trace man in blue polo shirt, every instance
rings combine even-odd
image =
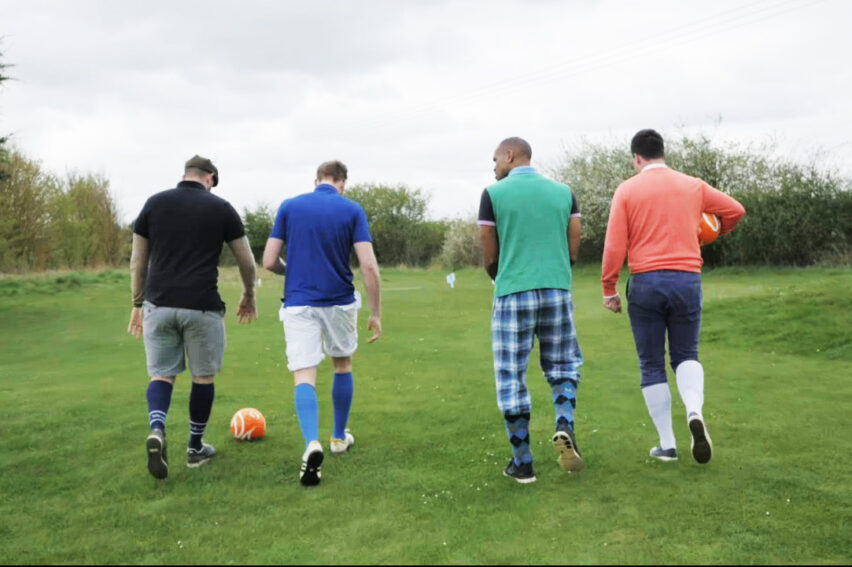
[[[345,453],[354,443],[354,438],[346,427],[353,394],[353,382],[351,358],[357,348],[357,312],[362,302],[352,283],[353,275],[348,263],[353,246],[365,281],[371,314],[367,328],[374,333],[367,341],[373,343],[381,334],[380,277],[365,212],[360,205],[342,196],[347,178],[347,168],[340,161],[329,161],[318,166],[315,191],[283,201],[264,251],[263,262],[265,268],[279,275],[285,275],[283,303],[279,315],[284,327],[288,368],[294,374],[295,408],[306,445],[300,472],[300,482],[305,486],[320,483],[323,449],[319,441],[318,404],[315,390],[317,367],[327,354],[332,358],[334,377],[332,393],[334,412],[334,428],[330,444],[332,454]],[[286,243],[286,263],[281,258],[281,252]]]

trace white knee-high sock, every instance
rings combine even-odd
[[[704,397],[704,375],[703,366],[697,361],[690,360],[680,363],[676,369],[676,377],[678,389],[682,400],[686,409],[687,415],[695,413],[703,419],[702,412]]]
[[[642,389],[643,394],[645,398],[647,408],[657,430],[660,438],[660,447],[663,449],[671,449],[676,447],[676,443],[673,431],[672,423],[671,404],[671,396],[668,383],[662,383],[646,387]]]

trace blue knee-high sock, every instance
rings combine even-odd
[[[529,413],[517,415],[504,415],[505,419],[507,431],[510,443],[512,447],[513,457],[516,465],[532,462],[532,454],[530,448],[529,423],[530,417]]]
[[[207,384],[201,384],[193,382],[189,399],[189,407],[190,429],[189,447],[200,450],[202,446],[202,438],[205,432],[212,408],[215,392],[215,388],[213,383]]]
[[[319,437],[318,432],[318,403],[315,388],[309,384],[299,384],[294,390],[295,406],[296,412],[305,441],[306,446],[312,441],[318,441]]]
[[[146,393],[148,404],[149,425],[152,430],[159,429],[165,432],[165,426],[167,414],[170,404],[173,388],[173,383],[160,380],[150,380]]]
[[[334,426],[332,438],[340,439],[345,439],[345,429],[348,421],[354,389],[353,376],[351,372],[344,373],[335,373],[332,391],[332,395],[334,410]]]
[[[569,428],[573,434],[574,428],[574,411],[576,407],[576,391],[577,385],[575,381],[568,378],[551,383],[552,392],[556,418],[556,431],[563,431]]]

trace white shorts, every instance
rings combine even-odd
[[[324,307],[306,306],[280,307],[279,318],[283,325],[286,347],[287,367],[292,372],[298,370],[317,366],[327,354],[332,357],[351,357],[357,349],[357,314],[361,304],[360,295],[356,291],[354,303]]]

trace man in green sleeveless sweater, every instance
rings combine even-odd
[[[571,266],[576,259],[580,238],[580,215],[577,200],[568,186],[546,178],[530,167],[531,147],[522,138],[508,138],[500,143],[494,154],[496,183],[483,192],[479,211],[485,270],[495,283],[491,328],[498,406],[504,417],[513,457],[503,473],[521,483],[535,482],[529,432],[531,401],[526,385],[526,371],[535,336],[539,340],[542,370],[552,390],[556,416],[556,431],[552,438],[560,467],[565,470],[578,471],[584,467],[574,436],[574,412],[582,358],[573,322]]]

